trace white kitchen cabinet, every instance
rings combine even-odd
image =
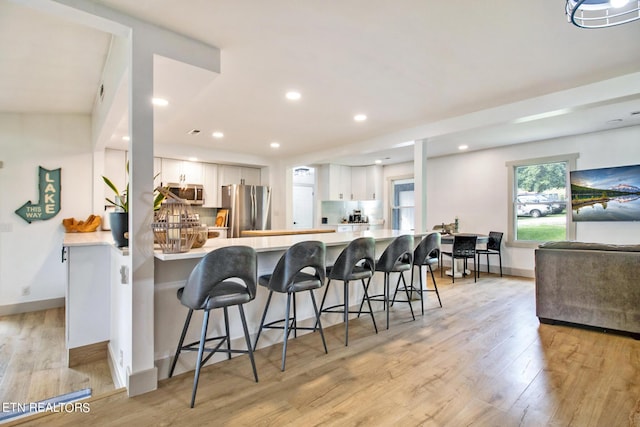
[[[204,179],[203,183],[204,195],[204,207],[218,207],[220,199],[220,187],[218,184],[218,165],[209,163],[204,163]]]
[[[318,168],[318,180],[319,192],[321,200],[347,201],[352,200],[351,181],[351,168],[347,166],[332,164],[323,165]]]
[[[382,196],[382,166],[376,165],[371,166],[355,167],[351,167],[351,189],[353,196],[353,200],[381,200]]]
[[[67,350],[110,340],[110,260],[111,245],[96,245],[94,246],[74,246],[65,248],[65,253],[67,265],[67,283],[65,299],[66,331],[66,344]]]
[[[162,158],[162,181],[164,185],[171,183],[202,184],[203,182],[204,168],[202,163],[190,161]]]
[[[353,196],[353,200],[367,200],[371,197],[368,196],[367,187],[367,167],[351,167],[351,189]]]
[[[219,186],[231,185],[234,184],[261,185],[261,169],[259,168],[246,167],[229,165],[219,165],[218,170],[218,177]]]
[[[241,169],[241,183],[243,179],[246,185],[261,185],[261,168],[243,167]]]

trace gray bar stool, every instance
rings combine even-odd
[[[420,293],[422,315],[424,315],[424,292],[435,292],[437,296],[440,307],[442,307],[442,304],[433,271],[431,266],[439,264],[439,259],[441,244],[441,234],[438,232],[433,232],[424,237],[414,250],[412,270],[411,269],[410,291]],[[428,289],[423,287],[422,274],[422,269],[423,265],[427,267],[432,278],[434,289]],[[419,277],[420,285],[419,289],[414,286],[414,272],[417,265],[419,272]],[[396,295],[399,289],[397,285],[392,304],[395,300]]]
[[[270,290],[254,346],[255,351],[263,328],[284,329],[283,340],[282,363],[281,371],[285,370],[287,343],[290,332],[293,328],[295,338],[298,330],[314,330],[319,329],[325,352],[328,353],[313,290],[323,286],[326,277],[325,266],[326,248],[324,243],[320,241],[304,241],[291,246],[280,258],[272,274],[260,276],[258,283]],[[297,327],[295,294],[302,291],[309,291],[316,319],[316,325],[312,327]],[[287,299],[284,319],[273,321],[265,324],[266,315],[274,292],[287,293]],[[290,317],[292,301],[293,299],[293,318]],[[302,272],[305,269],[312,269],[313,273]]]
[[[256,294],[257,268],[257,257],[254,248],[243,246],[231,246],[221,248],[208,253],[193,269],[184,287],[178,290],[177,296],[181,303],[189,309],[169,374],[171,378],[181,351],[198,351],[198,356],[195,372],[191,402],[190,407],[194,406],[200,371],[203,365],[217,352],[227,353],[229,360],[232,353],[248,353],[252,365],[255,381],[259,382],[244,311],[242,305],[254,299]],[[229,321],[227,307],[234,305],[238,306],[244,332],[247,350],[231,349],[229,330]],[[225,335],[210,338],[206,338],[210,309],[224,308]],[[204,310],[204,315],[200,340],[189,344],[183,345],[192,315],[194,310]],[[210,341],[218,341],[214,348],[205,348],[205,344]],[[225,341],[227,345],[226,349],[221,348]],[[210,353],[203,358],[205,352]]]
[[[397,287],[402,279],[407,299],[408,300],[399,300],[396,302],[405,302],[409,304],[413,320],[415,319],[410,297],[404,277],[404,272],[409,271],[412,267],[414,240],[413,235],[402,235],[395,238],[388,246],[376,262],[375,267],[375,271],[384,272],[384,294],[370,296],[368,300],[375,301],[381,301],[385,303],[386,317],[386,328],[389,328],[390,289],[389,282],[391,273],[398,273],[398,278]],[[364,302],[364,298],[360,306],[361,313]]]
[[[367,289],[375,270],[375,240],[371,237],[362,237],[354,240],[341,252],[333,266],[327,267],[327,273],[328,281],[322,301],[320,309],[320,313],[343,313],[345,325],[345,346],[348,346],[348,337],[349,313],[360,313],[360,311],[349,311],[349,281],[360,280],[364,290],[364,294],[363,301],[367,301],[375,332],[378,333],[377,327],[369,299]],[[332,280],[339,280],[344,282],[344,303],[338,304],[324,308],[326,297]],[[365,279],[369,280],[365,284]]]

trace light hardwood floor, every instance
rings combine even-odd
[[[63,307],[47,310],[0,317],[0,402],[26,403],[35,402],[90,387],[94,395],[113,390],[114,386],[108,364],[106,360],[84,364],[73,368],[67,368],[65,344],[65,312]]]
[[[434,296],[430,294],[425,314],[412,321],[405,303],[391,308],[391,327],[375,335],[368,317],[350,322],[350,346],[344,347],[344,326],[340,324],[326,329],[329,354],[325,355],[317,332],[290,341],[286,372],[279,370],[281,345],[260,349],[256,354],[260,383],[254,383],[248,358],[243,356],[203,368],[195,408],[189,408],[193,371],[161,382],[158,390],[130,399],[123,391],[90,399],[90,413],[38,415],[13,424],[57,426],[78,425],[148,426],[193,425],[307,426],[311,425],[436,426],[640,426],[640,340],[563,326],[540,325],[535,315],[534,280],[484,274],[476,285],[468,278],[452,285],[448,279],[438,279],[444,307],[438,308]],[[383,325],[383,312],[378,312],[379,325]]]

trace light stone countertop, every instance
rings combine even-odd
[[[287,249],[296,243],[309,240],[321,240],[328,246],[335,246],[344,245],[359,237],[372,237],[377,241],[391,240],[399,235],[412,234],[418,239],[428,232],[418,232],[383,229],[357,232],[342,232],[261,237],[226,238],[216,238],[208,239],[205,245],[201,248],[192,249],[186,253],[166,254],[157,248],[154,252],[155,258],[165,261],[200,258],[214,249],[227,246],[251,246],[258,252],[265,252],[283,250]],[[63,242],[63,246],[70,247],[104,245],[113,245],[114,242],[110,231],[97,231],[86,233],[66,233]]]
[[[165,254],[160,251],[155,251],[155,257],[160,260],[165,261],[200,258],[209,252],[215,249],[226,246],[249,246],[254,248],[258,252],[264,252],[284,250],[299,242],[313,240],[323,241],[328,246],[334,246],[345,245],[359,237],[372,237],[377,241],[391,240],[399,235],[412,234],[416,236],[416,240],[428,232],[419,232],[382,229],[384,230],[376,230],[356,232],[344,232],[275,236],[263,237],[251,237],[219,239],[208,239],[207,243],[201,248],[193,249],[188,252],[175,254]]]

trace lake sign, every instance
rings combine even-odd
[[[29,200],[14,212],[29,223],[39,220],[48,220],[56,216],[60,210],[61,206],[61,168],[49,170],[39,166],[39,201],[35,204]]]

